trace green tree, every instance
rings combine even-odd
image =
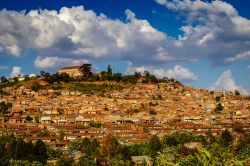
[[[24,140],[19,138],[16,143],[15,146],[15,157],[18,159],[20,159],[24,157],[25,153],[24,149],[25,145],[25,142],[23,141]]]
[[[221,144],[225,146],[229,146],[232,142],[233,141],[233,137],[228,129],[227,129],[223,131],[221,135],[220,140]]]
[[[14,77],[13,79],[16,84],[18,81],[18,77]]]
[[[0,101],[0,114],[4,114],[2,115],[6,114],[9,109],[12,108],[12,103],[8,102],[6,102],[2,101],[1,103]]]
[[[8,82],[8,79],[6,77],[2,76],[0,80],[1,80],[2,83],[4,83]]]
[[[28,141],[25,145],[23,150],[27,156],[28,160],[29,159],[31,158],[31,160],[34,152],[34,146],[32,142],[30,141]]]
[[[37,82],[33,83],[33,84],[31,88],[31,89],[36,92],[40,90],[41,88],[42,90],[42,86],[38,83]]]
[[[37,116],[35,116],[35,122],[38,123],[39,123],[39,117]]]
[[[30,122],[34,119],[29,115],[25,117],[26,122]]]
[[[104,155],[110,156],[114,156],[116,151],[117,145],[118,147],[118,142],[116,138],[112,135],[114,134],[109,133],[109,134],[105,136],[103,140],[102,153]]]
[[[140,72],[136,72],[135,70],[134,76],[137,78],[140,78],[142,76]]]
[[[11,159],[8,164],[10,166],[43,166],[43,164],[37,161],[30,162],[26,160],[13,160]]]
[[[130,160],[125,160],[122,156],[118,154],[118,155],[115,156],[111,158],[108,158],[108,162],[109,164],[107,165],[116,166],[130,166],[131,164]]]
[[[163,139],[163,144],[170,146],[177,146],[179,143],[178,138],[173,134],[168,134],[164,136]]]
[[[125,145],[118,145],[116,151],[116,156],[118,154],[119,156],[119,154],[126,160],[131,160],[131,156],[132,154],[129,146]]]
[[[84,77],[89,78],[91,75],[92,77],[91,64],[83,64],[80,68],[81,71]]]
[[[59,133],[59,140],[62,141],[64,139],[65,133],[63,130],[60,130]]]
[[[154,157],[156,156],[157,152],[160,152],[162,148],[162,145],[160,140],[158,136],[157,135],[153,135],[149,140],[149,146],[151,150],[151,156]]]
[[[70,142],[69,146],[68,146],[70,151],[76,150],[80,151],[82,147],[82,142],[79,140],[74,140]]]
[[[221,96],[216,96],[215,99],[218,103],[219,102],[221,98]]]
[[[61,156],[63,156],[63,150],[59,149],[54,149],[51,148],[47,149],[47,152],[49,159],[60,159]]]
[[[47,158],[47,147],[42,140],[37,140],[35,143],[34,148],[34,152],[36,156],[39,156],[40,161],[45,161]]]
[[[216,113],[220,113],[224,108],[221,103],[218,103],[216,106],[215,111]]]
[[[83,166],[96,166],[97,164],[97,156],[89,156],[85,154],[83,154],[79,160],[79,161],[78,165]]]
[[[237,96],[241,95],[239,94],[241,93],[237,90],[235,90],[234,94]]]
[[[74,164],[74,158],[67,155],[62,155],[58,161],[57,164],[57,166],[73,166]]]
[[[100,144],[97,140],[98,139],[93,139],[90,145],[90,149],[92,153],[93,154],[97,154],[99,152]]]
[[[45,71],[41,70],[43,71],[40,71],[40,75],[43,76],[45,75]]]
[[[67,73],[63,73],[59,75],[59,79],[64,82],[69,82],[70,78],[68,74]]]
[[[84,150],[87,154],[90,154],[91,153],[90,146],[91,142],[89,138],[85,137],[82,141],[82,146]]]
[[[107,71],[107,75],[110,76],[112,76],[112,70],[111,65],[108,65]]]

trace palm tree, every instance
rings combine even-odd
[[[168,158],[166,154],[159,152],[158,153],[158,154],[156,158],[157,160],[157,165],[162,166],[166,166],[168,162]]]

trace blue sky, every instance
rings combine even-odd
[[[114,65],[116,71],[127,73],[138,71],[148,70],[160,77],[165,76],[174,77],[187,85],[218,90],[231,91],[237,89],[246,94],[250,92],[249,82],[250,78],[250,14],[247,8],[249,4],[248,0],[206,1],[186,1],[144,0],[39,0],[1,0],[0,5],[0,75],[11,76],[18,74],[37,73],[41,70],[55,72],[60,67],[80,64],[86,62],[91,62],[96,70],[105,69],[108,64]]]

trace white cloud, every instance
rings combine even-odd
[[[185,57],[202,59],[201,58],[209,57],[214,64],[218,65],[222,64],[235,62],[237,60],[249,58],[248,54],[250,45],[250,20],[247,19],[240,16],[237,11],[233,6],[228,3],[221,1],[216,0],[211,2],[198,0],[188,0],[180,1],[176,0],[172,1],[164,0],[156,0],[159,4],[163,5],[167,8],[172,10],[183,16],[187,24],[180,28],[184,33],[175,43],[179,46],[179,50],[173,47],[173,52],[169,51],[172,55],[177,55],[183,57],[186,55],[186,52],[188,49],[189,55]]]
[[[250,70],[250,65],[249,66],[248,64],[247,69]]]
[[[47,57],[43,58],[39,56],[40,57],[37,57],[34,63],[36,67],[41,68],[57,68],[63,66],[69,66],[73,65],[74,66],[81,65],[85,63],[89,63],[89,61],[84,59],[73,59],[69,58],[53,57]]]
[[[6,47],[7,51],[11,53],[13,55],[18,57],[19,56],[21,51],[19,47],[17,45],[13,44],[11,45]]]
[[[21,72],[21,67],[15,66],[13,68],[12,66],[12,71],[10,75],[10,77],[16,77],[23,74]]]
[[[5,70],[9,69],[9,66],[0,66],[0,70]]]
[[[160,63],[163,58],[161,53],[156,49],[160,46],[164,47],[166,43],[167,39],[165,34],[152,27],[148,21],[136,19],[135,14],[131,11],[127,9],[125,13],[128,20],[124,22],[118,19],[114,20],[107,18],[104,14],[96,15],[96,13],[91,10],[85,10],[82,6],[69,8],[63,7],[59,12],[46,10],[33,10],[26,14],[22,12],[17,12],[4,10],[0,11],[0,31],[1,35],[0,40],[0,54],[9,54],[15,56],[21,56],[31,50],[36,50],[40,53],[38,56],[43,58],[52,57],[78,59],[102,59],[109,58],[121,60],[130,60],[135,62],[139,62],[146,57],[148,60]]]
[[[140,72],[143,74],[144,71],[148,71],[153,74],[159,78],[167,77],[170,78],[174,78],[179,81],[188,82],[192,82],[198,80],[198,77],[193,73],[186,68],[183,67],[179,65],[177,65],[172,69],[157,68],[150,66],[144,66],[136,67],[132,66],[132,62],[128,63],[128,67],[127,68],[126,73],[131,74],[135,72],[135,71]]]
[[[60,64],[65,63],[67,63],[67,59],[66,58],[52,57],[44,57],[46,58],[37,57],[37,59],[35,61],[35,66],[41,68],[51,68],[56,67]]]
[[[250,57],[250,51],[246,51],[246,52],[241,53],[234,56],[235,57],[230,57],[225,60],[228,62],[236,62],[237,61],[246,59]]]
[[[210,87],[209,88],[209,89],[214,90],[220,91],[233,92],[236,90],[238,90],[241,94],[246,95],[250,94],[245,89],[240,86],[236,85],[236,82],[235,82],[231,72],[232,71],[228,70],[224,72],[221,75],[214,84]]]
[[[181,1],[156,0],[159,4],[164,5],[168,8],[177,12],[183,16],[185,25],[179,28],[184,33],[176,39],[154,28],[147,20],[137,19],[135,13],[128,9],[124,12],[127,19],[124,21],[117,19],[111,19],[103,14],[97,15],[93,10],[85,10],[83,6],[69,8],[63,7],[59,12],[46,10],[32,10],[27,13],[4,10],[0,10],[0,54],[6,55],[7,54],[18,57],[29,53],[30,50],[38,52],[39,60],[48,58],[55,59],[54,57],[60,58],[61,60],[66,58],[75,59],[101,60],[106,59],[131,61],[138,66],[154,64],[156,65],[179,61],[190,62],[197,61],[203,58],[210,58],[214,64],[232,63],[229,59],[248,51],[250,46],[250,21],[240,16],[233,6],[225,2],[219,1],[208,2],[197,0],[193,1],[189,0]],[[250,56],[244,56],[246,59]]]
[[[134,20],[135,19],[135,15],[131,10],[127,9],[126,8],[125,13],[127,17],[127,20]]]
[[[178,79],[176,80],[186,81],[190,82],[198,80],[198,77],[194,74],[188,70],[188,69],[178,65],[177,65],[172,69],[167,70],[166,75],[171,78],[172,77]]]

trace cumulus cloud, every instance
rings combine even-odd
[[[1,35],[0,40],[0,54],[7,54],[18,57],[30,50],[37,50],[39,54],[38,60],[44,59],[44,61],[48,60],[48,56],[53,61],[47,65],[49,68],[56,58],[87,59],[99,59],[97,60],[108,58],[123,60],[130,60],[136,62],[140,62],[141,59],[147,57],[148,61],[152,61],[160,63],[165,58],[166,50],[157,48],[165,47],[167,39],[167,36],[163,33],[152,27],[148,21],[136,19],[135,14],[128,9],[125,12],[127,19],[128,20],[124,22],[118,19],[114,20],[108,18],[103,14],[98,15],[91,10],[85,10],[83,6],[69,8],[63,7],[59,12],[46,10],[33,10],[27,13],[10,11],[4,10],[0,11],[0,31]],[[45,67],[46,65],[35,62],[38,66]]]
[[[250,34],[250,20],[247,19],[240,16],[235,8],[231,5],[225,2],[221,1],[212,1],[188,0],[180,1],[176,0],[172,1],[164,0],[156,0],[159,4],[163,5],[167,8],[176,12],[185,19],[186,25],[179,28],[185,33],[176,40],[176,45],[179,46],[179,51],[174,48],[171,54],[184,56],[187,49],[191,56],[187,55],[187,57],[191,57],[200,59],[201,58],[209,57],[213,63],[217,65],[229,63],[232,63],[238,60],[249,58]]]
[[[0,66],[0,70],[5,70],[9,69],[9,66],[7,66],[3,65],[5,66]]]
[[[195,74],[191,72],[186,68],[183,67],[179,65],[177,65],[172,69],[170,69],[166,71],[166,75],[171,78],[172,77],[177,79],[178,80],[192,82],[192,81],[196,81],[198,78]]]
[[[12,71],[10,75],[10,77],[16,77],[23,74],[21,72],[21,67],[15,66],[13,68],[12,66]]]
[[[193,1],[189,0],[181,1],[156,0],[159,4],[164,5],[169,9],[175,11],[182,16],[185,25],[179,28],[184,33],[176,39],[156,29],[146,20],[136,18],[136,14],[128,9],[124,12],[127,19],[124,21],[117,19],[111,19],[103,14],[97,15],[93,10],[85,10],[83,6],[74,7],[70,8],[64,7],[59,11],[49,10],[32,10],[27,13],[4,10],[0,10],[0,54],[5,55],[11,55],[17,57],[27,54],[32,50],[38,52],[38,60],[44,61],[49,58],[53,61],[56,57],[63,61],[68,58],[72,59],[105,60],[107,59],[131,61],[138,66],[154,64],[156,65],[179,61],[190,62],[197,61],[203,58],[210,58],[215,65],[235,62],[238,59],[244,59],[249,58],[248,54],[250,46],[250,21],[240,16],[235,8],[226,2],[218,1],[207,2],[198,0]],[[36,66],[46,67],[43,63],[35,62]]]
[[[230,57],[226,59],[226,61],[231,62],[236,62],[237,61],[246,59],[250,57],[250,51],[246,51],[246,52],[241,53],[234,56],[235,57]]]
[[[34,63],[36,67],[41,68],[53,68],[63,66],[67,66],[68,64],[68,66],[72,65],[74,66],[81,65],[85,63],[89,63],[89,61],[84,59],[73,59],[69,58],[53,57],[45,57],[43,58],[39,56],[40,57],[37,57]]]
[[[230,70],[225,70],[227,71],[224,71],[214,84],[210,87],[209,88],[209,89],[214,90],[220,91],[233,92],[236,90],[238,90],[241,94],[246,95],[250,94],[245,89],[240,86],[238,86],[234,80],[234,79]]]
[[[133,63],[129,63],[127,68],[126,73],[132,74],[133,73],[136,71],[136,72],[140,72],[143,73],[144,71],[148,71],[153,74],[159,78],[167,77],[170,78],[174,78],[179,81],[188,82],[192,82],[198,80],[198,77],[188,69],[183,67],[179,65],[177,65],[172,69],[156,68],[152,66],[143,66],[135,67],[131,64]]]

